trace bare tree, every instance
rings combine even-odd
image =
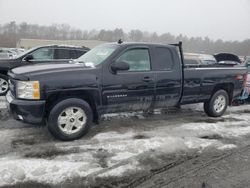
[[[182,34],[175,36],[169,33],[166,33],[159,35],[155,32],[152,33],[134,29],[127,33],[122,30],[121,28],[117,28],[113,30],[105,30],[103,29],[99,31],[95,30],[82,30],[73,28],[66,24],[53,24],[49,26],[42,26],[34,24],[29,24],[25,22],[18,24],[17,25],[15,21],[1,25],[0,26],[0,46],[5,47],[15,47],[17,42],[22,38],[40,39],[63,40],[73,39],[76,40],[99,40],[111,42],[115,42],[120,39],[130,41],[144,42],[171,43],[181,41],[183,41],[184,47],[185,52],[192,52],[205,53],[212,54],[220,52],[229,52],[234,53],[240,55],[250,55],[250,39],[245,40],[240,42],[238,41],[224,41],[220,39],[214,41],[206,37],[188,37]]]

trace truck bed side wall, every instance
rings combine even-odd
[[[226,68],[215,67],[213,68],[184,68],[184,90],[182,99],[181,104],[185,104],[197,102],[202,102],[208,100],[210,97],[216,90],[221,89],[228,91],[230,99],[240,95],[242,89],[243,81],[243,77],[241,80],[237,80],[236,77],[238,74],[242,75],[247,71],[243,68],[230,67]]]

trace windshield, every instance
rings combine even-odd
[[[113,45],[109,44],[110,45],[104,44],[106,45],[101,45],[94,48],[77,59],[75,60],[79,62],[84,62],[86,64],[93,64],[91,65],[96,66],[100,64],[110,56],[118,47],[117,45]]]

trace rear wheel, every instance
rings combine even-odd
[[[213,94],[209,100],[204,103],[204,110],[207,115],[213,117],[218,117],[223,115],[226,110],[229,103],[229,99],[228,94],[225,90],[219,90]]]
[[[6,95],[6,94],[8,91],[9,90],[8,77],[5,75],[0,74],[0,96],[2,96]]]
[[[86,101],[80,99],[74,98],[70,98],[62,101],[55,105],[52,109],[49,116],[48,121],[48,128],[49,130],[55,138],[65,141],[69,141],[74,140],[80,138],[86,134],[88,133],[90,126],[92,122],[92,111],[89,105]]]

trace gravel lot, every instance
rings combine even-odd
[[[72,142],[61,142],[54,139],[48,132],[46,126],[34,126],[15,121],[10,117],[5,105],[4,98],[0,98],[0,187],[70,187],[179,187],[201,187],[205,188],[224,187],[249,187],[250,178],[250,105],[239,106],[229,108],[227,114],[220,118],[210,118],[205,115],[201,105],[193,105],[183,106],[181,110],[157,111],[152,115],[137,113],[131,113],[113,114],[103,117],[103,121],[98,125],[94,125],[90,133],[82,139]]]

